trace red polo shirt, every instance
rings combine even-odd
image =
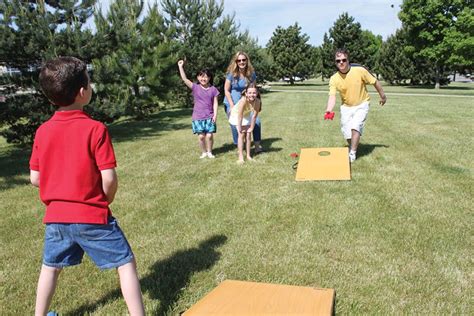
[[[46,206],[46,212],[43,223],[80,223],[105,224],[111,212],[108,206],[107,198],[102,188],[101,170],[116,168],[116,162],[113,147],[106,126],[102,123],[91,119],[87,114],[80,110],[57,111],[51,119],[41,125],[36,132],[30,163],[30,170],[40,171],[40,198]]]

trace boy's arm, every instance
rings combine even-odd
[[[178,62],[178,66],[181,78],[186,85],[187,86],[191,89],[192,89],[192,81],[189,80],[186,75],[184,69],[184,62],[183,60],[179,60]]]
[[[101,170],[102,182],[102,188],[107,198],[108,203],[110,204],[113,202],[118,186],[118,180],[116,172],[114,168],[110,169]]]
[[[379,103],[382,107],[386,102],[387,99],[383,89],[378,79],[374,85],[374,86],[377,91],[378,92],[381,99],[379,102]]]
[[[213,114],[214,112],[213,116],[212,121],[215,123],[217,119],[218,105],[218,100],[217,96],[214,97],[213,106]]]
[[[38,187],[39,187],[40,181],[40,171],[30,170],[30,181],[33,186]]]

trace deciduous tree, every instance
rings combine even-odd
[[[407,30],[408,42],[412,49],[416,58],[425,59],[435,72],[435,87],[439,89],[441,80],[445,71],[456,64],[458,67],[464,63],[468,66],[472,66],[473,30],[472,14],[473,15],[472,0],[453,0],[449,1],[439,0],[404,0],[401,6],[399,17],[402,22],[403,27]]]

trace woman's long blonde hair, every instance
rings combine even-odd
[[[247,63],[246,69],[245,70],[243,74],[247,81],[249,83],[254,72],[254,68],[252,65],[249,57],[248,54],[242,51],[238,51],[233,57],[231,60],[227,69],[227,73],[231,73],[234,78],[238,78],[241,74],[239,70],[238,64],[237,62],[238,56],[242,55],[246,57]]]

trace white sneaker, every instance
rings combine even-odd
[[[210,152],[207,152],[207,157],[212,159],[216,157]]]
[[[354,162],[356,159],[356,153],[354,152],[349,152],[349,159],[350,163]]]
[[[207,153],[205,152],[203,152],[199,158],[202,159],[207,157]]]

